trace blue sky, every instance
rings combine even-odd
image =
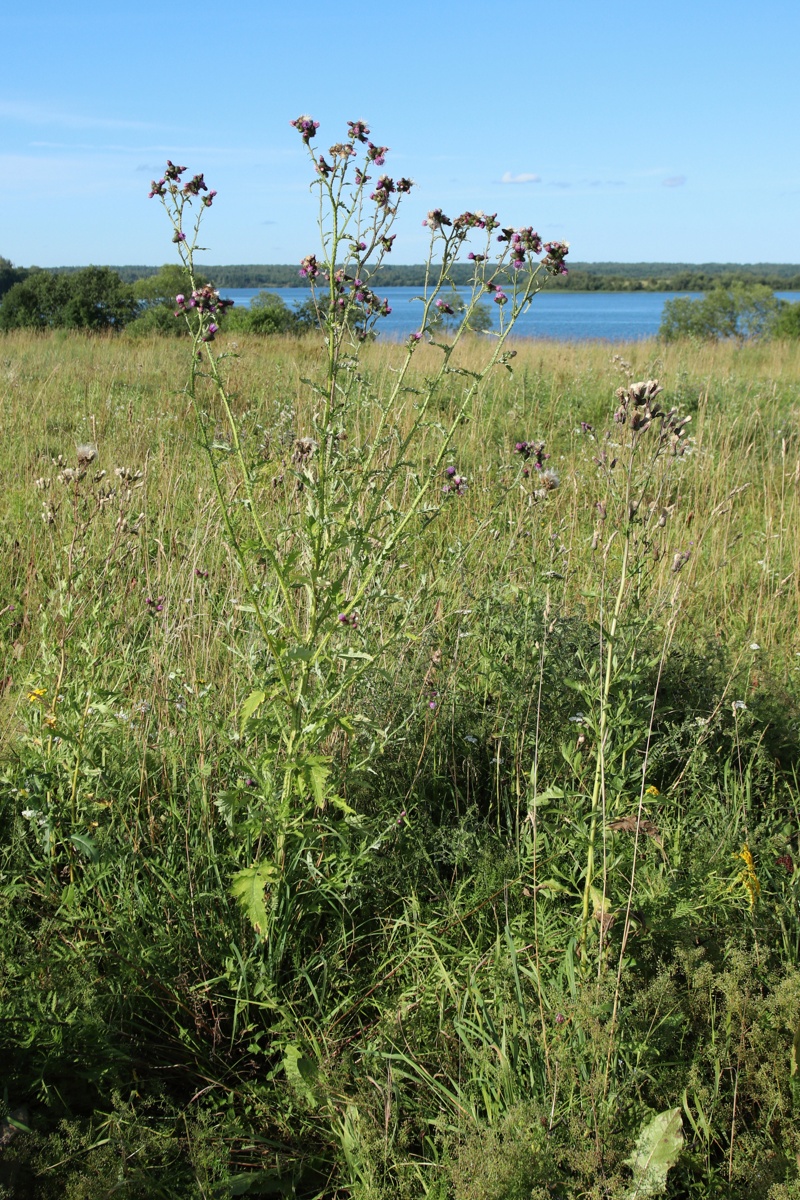
[[[394,261],[421,262],[428,241],[420,222],[429,208],[496,210],[505,224],[532,224],[545,238],[569,240],[573,261],[800,261],[800,9],[795,0],[585,0],[434,3],[402,0],[397,5],[243,0],[194,7],[141,0],[130,6],[95,0],[41,0],[6,8],[3,19],[4,64],[0,82],[0,252],[18,264],[161,263],[173,257],[162,211],[146,194],[167,157],[202,172],[219,194],[205,227],[206,262],[294,262],[318,247],[308,161],[289,119],[308,112],[321,122],[319,146],[342,139],[348,119],[367,119],[374,139],[392,148],[385,170],[414,178],[417,185],[398,222]]]

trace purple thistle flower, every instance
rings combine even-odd
[[[295,128],[301,133],[304,143],[308,145],[319,127],[319,122],[312,119],[314,118],[304,114],[294,120],[290,121],[290,125]]]
[[[429,212],[427,218],[422,222],[423,226],[427,226],[433,230],[440,230],[445,226],[452,226],[451,220],[444,215],[440,207]]]
[[[378,166],[382,166],[385,161],[385,156],[388,152],[389,148],[384,146],[376,146],[371,142],[367,142],[368,148],[367,159],[374,162]]]
[[[348,121],[348,136],[353,140],[357,140],[363,143],[367,143],[367,135],[371,132],[365,122],[361,120],[355,121]]]
[[[203,174],[201,173],[196,175],[188,182],[183,186],[182,191],[184,196],[195,196],[199,195],[201,191],[208,191],[207,185],[204,181]]]

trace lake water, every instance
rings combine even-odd
[[[600,339],[616,342],[649,338],[657,335],[665,302],[679,295],[700,298],[701,293],[671,292],[614,292],[570,293],[545,291],[535,298],[529,310],[518,318],[514,336],[569,341]],[[419,328],[422,305],[417,298],[421,289],[409,287],[388,287],[379,291],[381,298],[386,297],[392,309],[389,316],[378,321],[376,328],[384,339],[402,340]],[[236,289],[220,289],[223,297],[233,299],[237,305],[247,307],[260,290],[274,292],[290,305],[301,304],[310,298],[309,288]],[[777,297],[793,301],[800,299],[800,293],[778,292]],[[487,302],[496,329],[499,310],[493,302]]]

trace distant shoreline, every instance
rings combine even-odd
[[[800,291],[800,264],[757,263],[753,264],[718,263],[594,263],[576,262],[569,265],[569,275],[547,279],[547,288],[551,291],[585,292],[705,292],[716,286],[730,286],[737,283],[768,286],[777,291]],[[220,288],[308,288],[308,282],[299,276],[299,264],[209,264],[197,262],[197,270]],[[426,273],[424,264],[403,264],[385,263],[370,278],[374,287],[423,287]],[[158,273],[160,265],[133,265],[111,266],[127,283]],[[451,274],[456,286],[466,286],[474,276],[474,265],[461,262],[453,267]],[[46,269],[57,272],[70,272],[82,269],[74,265]]]

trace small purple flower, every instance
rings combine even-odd
[[[367,142],[368,148],[367,159],[374,162],[376,166],[382,166],[385,161],[385,156],[389,148],[384,146],[376,146],[371,142]]]
[[[211,207],[214,199],[217,194],[217,190],[211,190],[207,196],[202,197],[201,203],[206,207]]]
[[[371,132],[365,122],[361,120],[355,121],[348,121],[348,135],[353,141],[357,140],[363,143],[367,143],[367,135]]]
[[[185,296],[182,294],[178,294],[175,298],[175,302],[179,307],[183,307],[185,303]]]
[[[442,489],[443,495],[451,494],[459,496],[463,495],[467,487],[467,478],[456,473],[455,467],[449,466],[445,472],[448,478],[448,482],[443,485]]]
[[[305,256],[301,263],[299,272],[300,276],[307,277],[311,279],[316,279],[322,273],[314,254]]]
[[[403,809],[400,813],[397,819],[396,824],[399,826],[403,825],[407,814],[407,810]]]
[[[445,215],[440,207],[429,212],[427,218],[422,222],[423,226],[427,226],[434,231],[443,229],[443,227],[452,225],[452,221]]]
[[[188,182],[183,186],[182,191],[184,196],[195,196],[199,195],[201,191],[209,191],[204,179],[203,174],[201,173],[196,175]]]
[[[162,178],[158,181],[151,181],[151,190],[149,193],[149,198],[156,196],[160,197],[166,195],[166,187],[165,189],[166,178]]]
[[[565,275],[569,273],[564,261],[569,251],[569,243],[565,242],[550,242],[543,245],[546,257],[543,261],[545,266],[549,273]]]
[[[181,230],[176,230],[171,240],[175,243],[186,241],[186,237],[185,233]]]
[[[442,314],[449,315],[453,315],[454,311],[450,305],[439,298],[436,302],[436,306]]]
[[[308,145],[319,127],[319,122],[312,119],[314,118],[304,114],[294,120],[290,121],[290,125],[295,128],[302,136],[304,143]]]

